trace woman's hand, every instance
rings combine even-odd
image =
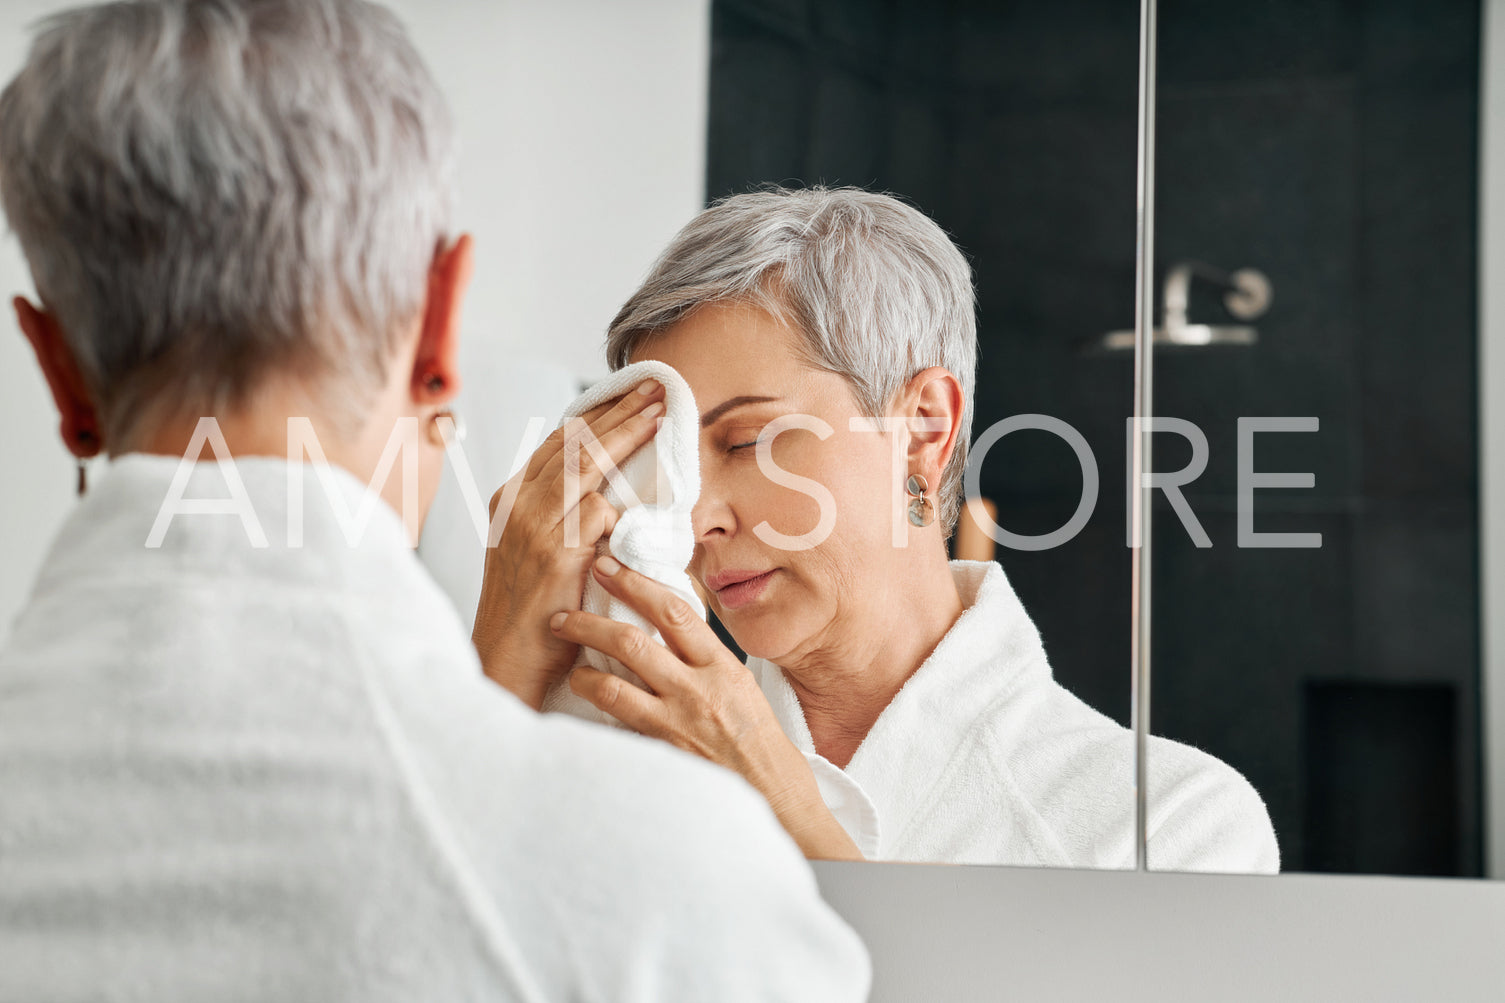
[[[585,579],[599,539],[613,530],[619,515],[599,491],[609,470],[597,457],[617,465],[653,438],[664,410],[662,385],[648,380],[637,390],[598,407],[556,430],[534,453],[525,469],[508,481],[491,499],[492,545],[488,547],[473,637],[485,674],[537,710],[551,686],[568,672],[579,646],[549,631],[548,618],[559,609],[580,608]],[[499,507],[504,521],[499,540],[496,535]],[[588,435],[597,440],[595,449],[583,448]]]
[[[862,859],[859,850],[825,805],[805,757],[785,735],[751,672],[721,643],[707,623],[690,606],[666,588],[604,556],[595,563],[595,577],[610,594],[631,606],[658,629],[666,642],[660,645],[636,627],[580,611],[557,612],[549,623],[556,636],[572,645],[586,645],[620,661],[652,688],[649,693],[616,676],[582,666],[573,670],[570,685],[575,692],[637,732],[665,741],[736,772],[764,795],[777,817],[809,858]]]

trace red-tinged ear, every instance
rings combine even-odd
[[[422,325],[413,365],[411,390],[414,401],[428,405],[442,404],[454,398],[460,390],[459,359],[459,342],[462,306],[473,272],[473,242],[467,233],[436,252],[430,267],[426,299],[422,313]]]
[[[80,459],[97,455],[105,447],[104,438],[93,400],[60,325],[51,313],[30,303],[23,296],[12,299],[19,326],[32,348],[60,415],[60,434],[66,448]]]

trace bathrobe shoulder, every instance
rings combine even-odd
[[[861,1000],[869,968],[861,942],[820,899],[810,870],[759,796],[734,776],[656,742],[532,712],[482,676],[467,630],[411,552],[397,516],[346,473],[263,460],[193,465],[185,498],[246,497],[254,514],[175,515],[156,549],[146,546],[178,464],[168,458],[124,457],[66,523],[0,665],[0,999],[142,998],[362,1000]],[[304,540],[296,549],[286,540],[290,492],[302,495]]]
[[[881,715],[843,771],[817,755],[797,699],[779,667],[757,658],[748,662],[786,731],[808,757],[828,805],[866,854],[883,859],[1071,867],[1121,868],[1134,866],[1133,734],[1080,700],[1053,679],[1039,635],[997,563],[952,562],[952,569],[965,608],[962,616]],[[1152,738],[1149,750],[1149,862],[1156,869],[1270,873],[1278,870],[1278,846],[1262,799],[1238,772],[1205,752],[1167,739]]]

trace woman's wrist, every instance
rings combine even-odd
[[[768,802],[776,817],[808,859],[863,859],[861,852],[824,802],[807,759],[780,730],[768,760],[769,766],[758,778],[748,778]]]
[[[490,680],[508,691],[535,711],[541,711],[548,685],[539,679],[536,671],[526,672],[518,671],[523,665],[531,666],[532,659],[521,657],[508,653],[503,646],[488,642],[478,630],[473,636],[473,643],[479,655],[483,672]]]
[[[808,806],[811,793],[818,794],[813,775],[804,756],[774,721],[761,728],[754,741],[741,743],[738,772],[763,795],[777,815],[785,811],[797,811]]]

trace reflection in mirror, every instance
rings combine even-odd
[[[671,364],[689,383],[704,419],[694,573],[726,638],[747,655],[762,698],[819,783],[823,804],[868,858],[1058,866],[1134,866],[1134,758],[1123,683],[1129,619],[1122,457],[1131,398],[1130,357],[1093,344],[1101,332],[1122,327],[1132,312],[1138,11],[1125,3],[832,5],[719,0],[713,4],[707,194],[735,198],[697,218],[676,240],[614,321],[608,351],[613,367],[644,359]],[[1168,793],[1150,807],[1150,846],[1178,868],[1272,872],[1279,862],[1263,803],[1241,776],[1191,746],[1155,742]],[[972,410],[968,495],[980,496],[953,547],[985,561],[947,566],[946,540],[963,477],[951,437],[964,437]],[[883,438],[851,422],[877,414],[932,419],[937,427]],[[829,491],[835,526],[806,547],[776,547],[768,537],[818,531],[823,511],[810,481]],[[976,394],[970,388],[972,316],[968,265],[976,281]],[[810,189],[818,184],[897,192],[901,199]],[[776,484],[753,458],[758,449],[790,476]],[[819,419],[815,426],[770,432],[794,414]],[[744,707],[749,695],[721,690],[717,707]],[[1006,543],[993,564],[978,535]]]
[[[1481,769],[1488,747],[1481,725],[1479,468],[1476,328],[1481,9],[1477,0],[1389,0],[1361,3],[1277,0],[1255,5],[1162,4],[1159,41],[1156,247],[1166,291],[1155,346],[1156,413],[1190,423],[1155,438],[1155,470],[1181,471],[1200,450],[1207,468],[1185,484],[1186,513],[1158,495],[1154,532],[1154,730],[1211,752],[1243,772],[1266,798],[1287,870],[1471,876],[1483,875],[1486,810]]]

